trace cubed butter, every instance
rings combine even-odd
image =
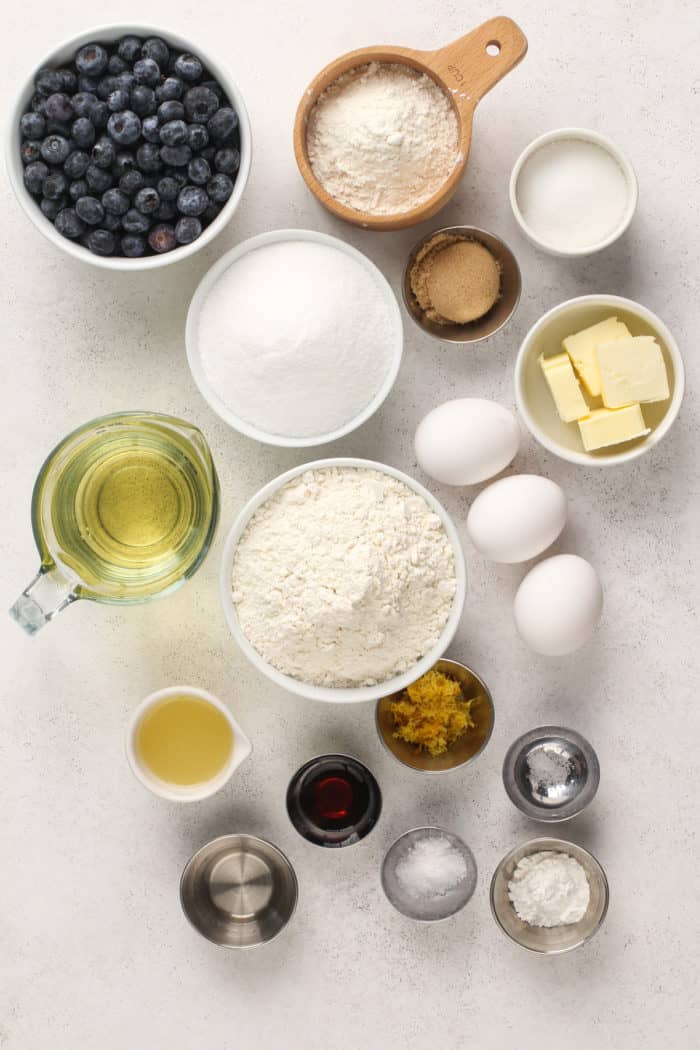
[[[553,398],[559,415],[563,421],[568,422],[574,421],[589,413],[590,409],[582,394],[579,383],[573,370],[570,359],[566,353],[562,353],[545,359],[543,353],[538,359]]]
[[[583,383],[586,390],[591,396],[601,396],[601,382],[598,363],[595,351],[599,345],[631,336],[627,326],[615,317],[611,317],[564,339],[562,344],[564,350],[569,356],[576,372]]]
[[[586,451],[591,451],[628,441],[650,434],[650,430],[645,424],[640,405],[633,404],[617,409],[603,408],[592,410],[588,416],[578,421],[583,444]]]
[[[636,336],[600,344],[596,351],[600,373],[603,404],[608,408],[615,408],[640,402],[644,403],[666,400],[669,396],[669,387],[666,368],[661,349],[652,336]]]

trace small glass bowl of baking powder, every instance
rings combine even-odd
[[[609,901],[609,888],[605,873],[599,862],[589,851],[570,841],[543,837],[530,840],[513,849],[501,860],[493,875],[490,891],[491,910],[497,924],[510,939],[531,952],[550,955],[565,953],[581,946],[591,939],[601,926],[607,913]],[[577,922],[554,926],[541,926],[531,925],[520,918],[509,896],[509,884],[519,863],[523,858],[550,851],[565,854],[579,863],[583,869],[589,886],[589,898],[585,913]]]

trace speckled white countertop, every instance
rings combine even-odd
[[[320,2],[238,4],[153,0],[142,17],[198,39],[230,66],[248,102],[255,140],[252,176],[239,213],[217,242],[190,262],[135,278],[96,271],[62,256],[29,225],[3,179],[1,187],[3,492],[2,601],[8,607],[38,567],[28,513],[35,472],[54,443],[83,420],[119,409],[150,408],[185,416],[204,429],[223,482],[223,513],[215,546],[195,579],[164,602],[121,610],[80,602],[32,640],[1,618],[3,663],[0,744],[4,800],[0,820],[0,1047],[4,1050],[189,1050],[196,1046],[243,1050],[546,1050],[551,1046],[623,1050],[690,1050],[698,1045],[698,878],[698,489],[698,142],[690,124],[698,109],[700,29],[694,1],[605,0],[466,5],[415,0],[399,5],[362,0],[336,8]],[[515,634],[509,609],[523,568],[496,568],[467,550],[470,592],[453,654],[478,669],[493,690],[497,714],[494,736],[476,766],[439,780],[416,778],[385,755],[374,731],[372,706],[333,708],[295,699],[272,687],[243,661],[226,629],[215,589],[222,542],[237,510],[262,483],[308,456],[258,446],[228,430],[203,403],[186,366],[183,332],[187,303],[201,275],[224,250],[251,234],[282,226],[309,226],[345,237],[379,264],[397,290],[407,249],[430,226],[388,235],[359,232],[332,219],[309,196],[294,166],[290,134],[297,97],[315,72],[343,50],[384,41],[432,49],[498,12],[516,17],[529,39],[529,56],[479,105],[468,171],[455,199],[431,225],[468,222],[496,231],[513,246],[524,273],[519,313],[503,332],[475,350],[437,345],[406,321],[405,359],[395,389],[381,412],[358,433],[322,452],[378,458],[417,475],[411,436],[423,413],[449,396],[479,395],[513,406],[512,369],[519,340],[544,310],[575,294],[599,291],[630,295],[660,314],[675,334],[687,362],[688,388],[680,419],[660,448],[626,468],[598,471],[575,468],[548,455],[525,434],[513,470],[545,473],[566,488],[571,519],[555,550],[579,552],[598,566],[606,591],[605,617],[593,642],[573,657],[552,661],[530,655]],[[611,907],[605,927],[586,949],[561,958],[534,958],[506,940],[490,917],[487,884],[504,852],[540,830],[516,813],[501,787],[500,768],[506,747],[521,731],[549,720],[569,724],[591,739],[603,767],[599,795],[586,813],[559,830],[597,853],[611,879]],[[640,208],[627,238],[598,257],[570,263],[539,254],[520,237],[507,203],[507,177],[516,155],[534,135],[561,125],[591,126],[613,138],[632,158],[640,181]],[[122,735],[129,711],[144,695],[167,684],[190,681],[226,699],[252,738],[255,752],[228,787],[209,802],[181,807],[151,797],[130,775]],[[180,912],[177,881],[185,861],[205,840],[233,829],[266,835],[287,852],[298,873],[301,897],[293,922],[274,943],[246,955],[219,951],[193,933]],[[480,879],[473,901],[457,918],[432,928],[413,925],[391,909],[379,889],[378,864],[395,835],[421,822],[436,822],[464,836],[476,855]],[[352,752],[372,766],[383,788],[385,808],[376,832],[361,846],[328,854],[300,839],[289,824],[282,804],[288,777],[304,759],[329,749]],[[93,13],[77,2],[24,1],[4,13],[0,78],[4,111],[19,79],[56,41],[97,22],[139,15],[109,0]],[[462,530],[472,492],[433,487]]]

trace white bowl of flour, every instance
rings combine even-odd
[[[220,577],[220,595],[227,623],[242,652],[261,673],[291,693],[322,701],[340,703],[371,701],[402,689],[425,673],[443,656],[459,624],[465,600],[466,572],[460,541],[453,523],[440,503],[421,484],[390,466],[362,459],[331,458],[300,465],[269,482],[245,506],[226,539]]]
[[[188,313],[186,331],[188,361],[197,386],[213,410],[237,431],[267,444],[290,447],[309,447],[336,440],[360,426],[380,407],[394,384],[402,358],[403,334],[399,305],[385,277],[362,253],[336,238],[310,230],[278,230],[251,238],[224,255],[206,274],[194,294]]]

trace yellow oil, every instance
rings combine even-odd
[[[108,600],[140,601],[173,587],[191,575],[204,557],[215,528],[218,509],[217,481],[212,463],[203,458],[187,434],[159,423],[158,418],[145,419],[125,417],[124,425],[93,429],[74,445],[49,474],[52,480],[50,499],[43,498],[40,545],[77,575],[84,585],[81,594]]]
[[[146,712],[138,727],[136,737],[136,752],[141,762],[153,775],[170,784],[185,786],[207,782],[216,777],[229,761],[233,746],[233,732],[227,719],[219,709],[207,701],[195,696],[182,695],[163,699]]]

